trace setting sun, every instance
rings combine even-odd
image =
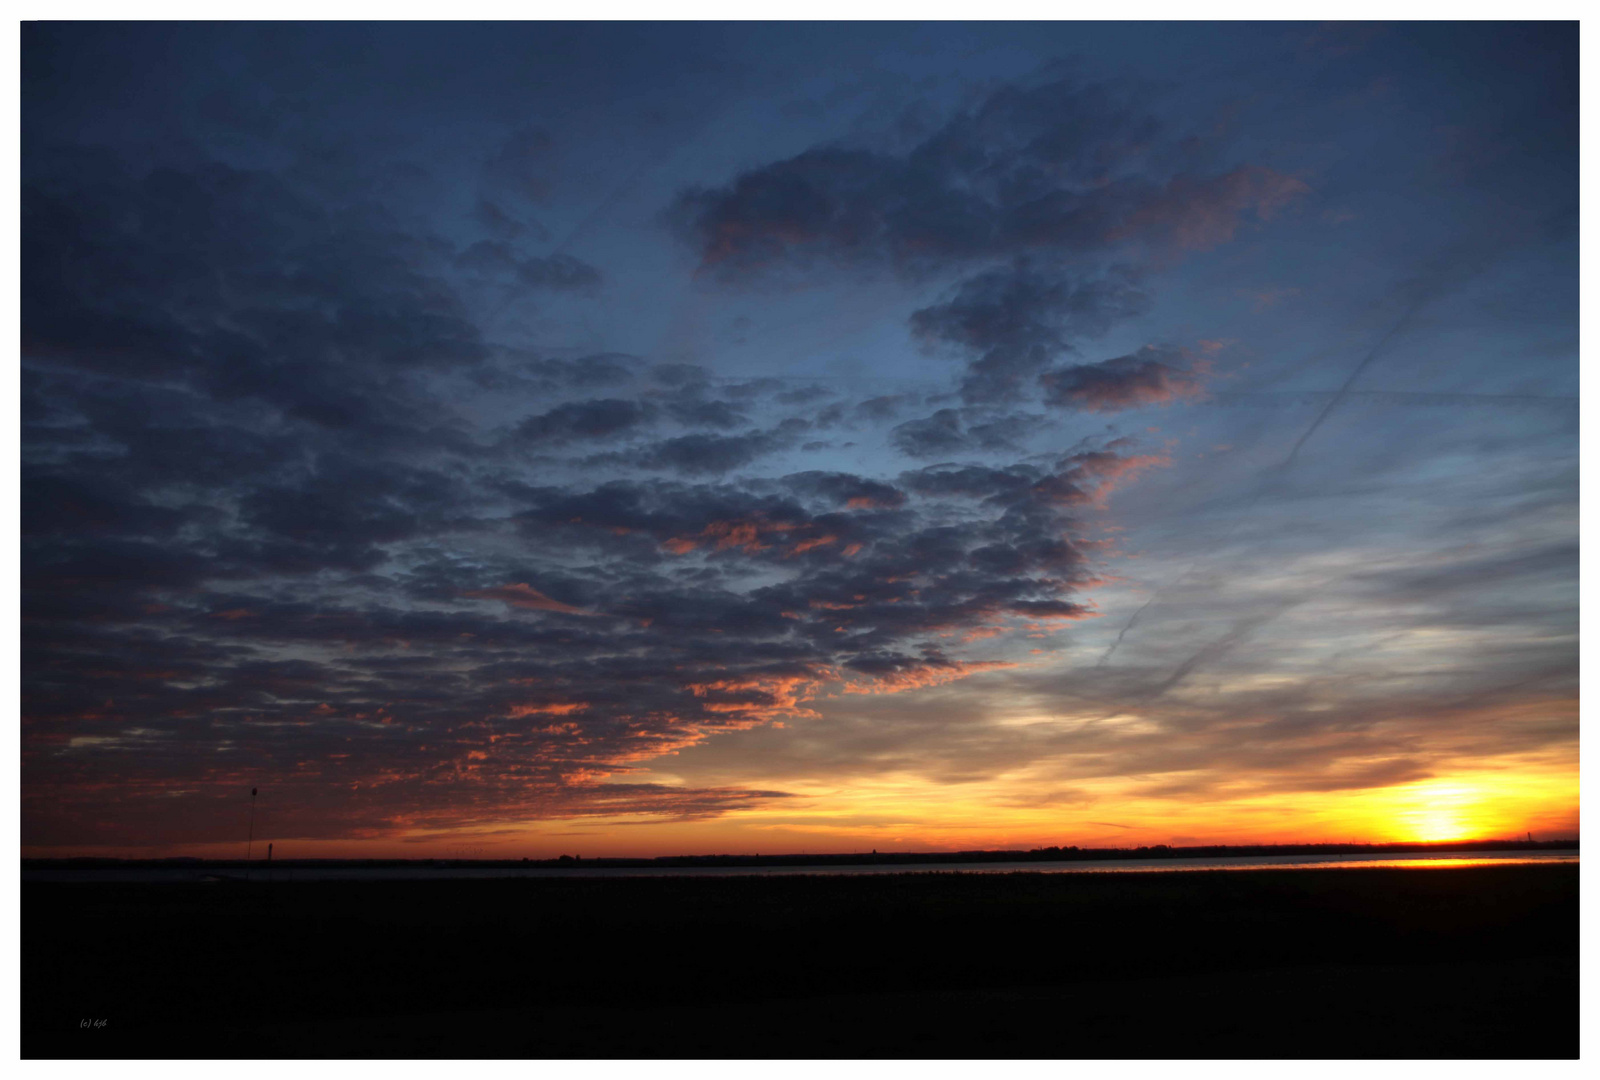
[[[1481,801],[1479,792],[1472,788],[1460,785],[1422,784],[1405,795],[1407,806],[1399,815],[1402,831],[1410,834],[1410,838],[1422,841],[1443,841],[1465,839],[1475,835],[1482,830],[1475,814]]]

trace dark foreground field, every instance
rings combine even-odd
[[[1292,1057],[1577,1057],[1578,1047],[1578,867],[1563,865],[1449,869],[1234,871],[1128,874],[909,875],[169,885],[25,884],[22,890],[22,1052],[24,1057]]]

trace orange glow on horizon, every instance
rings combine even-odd
[[[567,852],[590,857],[646,857],[677,854],[1001,850],[1056,846],[1111,847],[1318,843],[1458,842],[1513,838],[1562,839],[1579,837],[1577,772],[1562,762],[1530,760],[1466,769],[1448,777],[1349,791],[1217,794],[1202,801],[1140,794],[1140,783],[1119,777],[1089,781],[1072,790],[1041,790],[1025,775],[942,785],[911,775],[889,775],[825,784],[758,780],[749,786],[789,790],[793,796],[696,819],[598,811],[579,816],[437,828],[400,826],[392,833],[339,839],[272,835],[282,858],[550,858]],[[197,843],[139,850],[29,847],[24,856],[104,855],[137,858],[179,855],[219,858],[242,857],[242,847],[232,843]],[[670,783],[674,778],[639,770],[626,781]]]

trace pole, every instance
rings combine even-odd
[[[247,860],[246,877],[249,878],[251,857],[251,853],[253,846],[253,826],[257,789],[253,787],[251,793],[252,800],[247,843]]]

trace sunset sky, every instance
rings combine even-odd
[[[253,786],[260,789],[253,835],[283,856],[630,855],[1578,835],[1578,65],[1576,24],[519,24],[25,24],[22,29],[22,839],[24,855],[243,855]]]

